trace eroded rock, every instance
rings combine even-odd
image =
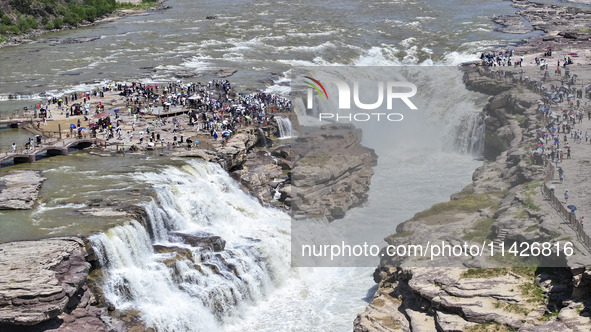
[[[0,324],[19,325],[34,325],[55,318],[63,312],[68,304],[85,282],[91,265],[85,259],[86,253],[83,241],[76,238],[54,238],[45,240],[12,242],[0,244],[0,298],[2,302],[0,309]]]
[[[8,173],[7,175],[0,177],[0,209],[17,210],[31,209],[38,198],[40,189],[45,178],[42,177],[40,172],[27,170],[16,170]]]

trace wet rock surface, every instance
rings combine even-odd
[[[26,170],[22,171],[10,171],[7,175],[0,177],[0,210],[18,210],[31,209],[38,198],[40,189],[45,178],[42,177],[40,172]]]
[[[200,150],[192,152],[191,156],[197,156],[209,161],[217,161],[231,171],[231,176],[241,183],[244,189],[261,201],[291,209],[296,215],[324,216],[330,221],[343,217],[348,210],[361,204],[367,199],[367,194],[373,173],[372,167],[377,164],[377,157],[373,151],[361,145],[362,132],[351,125],[336,124],[319,127],[298,127],[299,137],[290,143],[269,148],[256,147],[255,134],[238,134],[229,141],[226,147],[219,147],[212,151]],[[261,130],[272,134],[272,129]]]
[[[181,233],[177,232],[174,232],[170,234],[174,241],[180,239],[184,243],[189,245],[195,247],[205,248],[215,252],[219,251],[223,251],[225,247],[226,241],[219,236],[208,233],[203,232],[192,234]]]
[[[13,242],[0,244],[0,330],[7,331],[108,331],[117,330],[115,321],[105,316],[106,310],[96,306],[97,300],[86,284],[91,264],[86,261],[87,255],[84,242],[78,238],[54,238],[45,240]]]
[[[263,201],[273,201],[274,191],[277,185],[273,186],[273,180],[283,176],[283,170],[281,166],[277,165],[275,160],[266,150],[260,150],[248,155],[247,159],[241,169],[232,173],[232,176],[240,181],[251,194]],[[286,176],[284,180],[288,180]]]
[[[505,33],[522,34],[530,32],[534,30],[533,27],[527,25],[523,17],[516,15],[504,15],[500,16],[496,16],[491,20],[501,26],[495,30],[497,30]]]
[[[514,6],[520,10],[516,13],[529,21],[534,28],[541,30],[552,35],[557,35],[579,40],[590,40],[590,35],[580,27],[591,27],[591,10],[585,10],[580,8],[565,6],[561,6],[557,4],[545,4],[529,1],[513,0]]]

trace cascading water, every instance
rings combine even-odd
[[[364,99],[364,103],[370,103],[379,99],[377,95],[379,90],[378,82],[396,81],[413,83],[417,88],[417,95],[409,99],[419,108],[413,111],[398,100],[393,101],[393,107],[386,109],[388,95],[382,95],[382,104],[376,109],[362,109],[351,103],[350,109],[341,109],[339,103],[341,95],[335,84],[325,84],[328,95],[339,97],[324,101],[318,94],[313,94],[313,109],[308,109],[305,101],[307,97],[297,98],[294,102],[294,108],[298,115],[298,120],[305,125],[319,125],[320,114],[324,114],[323,121],[341,123],[351,123],[364,130],[363,138],[366,145],[379,149],[374,142],[385,142],[387,150],[392,151],[392,142],[404,142],[404,146],[427,151],[446,151],[477,156],[481,154],[484,143],[485,124],[482,109],[487,99],[481,94],[467,90],[462,81],[463,72],[456,67],[443,66],[395,67],[350,67],[337,66],[333,67],[300,67],[291,71],[296,96],[305,96],[304,92],[309,87],[301,83],[301,76],[312,75],[322,82],[329,82],[335,78],[347,83],[350,94],[354,94],[353,82],[360,82],[357,94]],[[388,122],[385,115],[399,111],[403,118],[400,122]],[[360,59],[363,64],[374,65],[367,59]],[[374,114],[382,114],[380,121]],[[362,115],[356,120],[354,114]],[[382,60],[376,64],[383,64]]]
[[[102,288],[106,298],[120,310],[137,310],[147,325],[158,331],[234,331],[321,330],[342,331],[349,330],[355,315],[365,306],[364,297],[373,285],[371,275],[373,268],[290,268],[290,252],[297,242],[289,243],[291,234],[289,216],[276,210],[263,207],[254,199],[243,192],[220,166],[198,161],[190,161],[185,166],[167,166],[158,172],[146,172],[135,175],[138,181],[149,183],[157,195],[144,205],[145,221],[133,221],[92,237],[91,241],[103,267],[104,281]],[[466,121],[463,125],[473,128],[456,127],[461,120],[479,112],[461,86],[448,86],[447,92],[426,85],[419,88],[432,94],[439,94],[436,103],[421,105],[423,111],[409,112],[401,126],[389,131],[364,130],[364,144],[375,148],[380,158],[372,182],[369,199],[365,206],[348,212],[345,219],[322,225],[300,221],[307,232],[295,233],[296,237],[325,239],[324,234],[332,234],[332,239],[369,243],[384,246],[383,235],[395,233],[395,225],[436,202],[444,200],[469,182],[471,173],[478,165],[469,150],[459,154],[461,146],[472,147],[474,153],[479,153],[473,138],[468,132],[479,132],[480,121]],[[196,243],[205,238],[215,240],[216,235],[227,242],[223,251],[211,251]],[[377,262],[362,261],[359,266],[375,266]],[[309,116],[305,121],[318,124],[318,117]],[[330,111],[330,107],[323,105],[322,111]],[[419,81],[429,82],[427,75]],[[458,139],[465,131],[466,139]]]
[[[145,226],[135,221],[91,237],[91,242],[98,255],[104,274],[103,290],[107,299],[118,308],[139,310],[146,325],[158,331],[204,331],[219,330],[225,318],[247,303],[253,303],[263,298],[289,273],[289,217],[277,210],[264,208],[240,189],[219,165],[197,161],[191,161],[181,168],[170,166],[158,173],[143,173],[137,178],[152,184],[156,192],[156,198],[145,205]],[[224,250],[214,247],[226,240]],[[208,243],[214,243],[213,248],[206,248]]]
[[[279,139],[285,139],[292,138],[292,126],[291,122],[288,117],[276,116],[275,118],[277,122],[280,136],[279,135]]]
[[[471,112],[473,113],[464,114],[457,124],[454,125],[455,128],[454,142],[452,143],[453,149],[461,153],[465,153],[475,155],[481,155],[484,147],[485,122],[483,114],[479,112]]]
[[[267,140],[266,136],[264,132],[260,127],[258,130],[258,139],[260,146],[266,147],[267,145]]]

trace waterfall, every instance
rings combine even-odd
[[[333,66],[335,67],[308,67],[292,69],[292,87],[294,96],[303,96],[294,100],[294,108],[300,122],[306,125],[320,125],[319,114],[326,114],[322,123],[350,123],[363,130],[363,143],[379,152],[389,153],[396,149],[434,153],[440,151],[478,156],[482,153],[485,131],[482,110],[489,96],[467,90],[462,80],[463,72],[455,67],[439,66],[393,67],[385,71],[383,67],[372,67],[354,68]],[[300,77],[313,76],[321,82],[330,82],[334,79],[345,82],[350,94],[355,94],[355,82],[357,82],[359,99],[365,103],[383,100],[376,108],[361,108],[350,100],[348,107],[340,108],[340,92],[335,84],[329,83],[324,85],[328,95],[336,97],[324,100],[317,93],[312,94],[313,108],[308,110],[306,92],[309,88]],[[417,92],[411,99],[417,109],[413,110],[399,100],[392,101],[390,106],[379,94],[383,89],[378,84],[391,81],[410,82],[416,86]],[[385,114],[396,113],[402,115],[403,119],[398,122],[388,121]],[[383,114],[381,119],[376,118],[375,114]],[[362,114],[356,121],[354,114]]]
[[[275,118],[277,122],[279,130],[279,135],[280,133],[279,139],[283,139],[292,138],[292,125],[288,117],[276,116]]]
[[[220,330],[225,319],[238,311],[241,306],[256,302],[263,298],[290,273],[289,258],[289,216],[276,210],[262,207],[256,200],[244,193],[219,165],[198,161],[190,161],[182,167],[166,167],[160,172],[137,174],[138,180],[150,183],[156,192],[156,197],[144,204],[145,218],[142,222],[134,220],[89,238],[98,257],[104,276],[102,288],[107,300],[120,310],[138,310],[147,326],[159,331],[203,331]]]
[[[454,125],[454,133],[453,138],[454,142],[452,144],[453,149],[459,152],[469,154],[478,155],[482,153],[484,146],[485,123],[483,114],[480,112],[473,112],[471,113],[463,114],[461,118],[458,119],[458,123]]]
[[[264,132],[260,127],[258,130],[258,138],[261,143],[261,146],[266,147],[267,145],[267,140]]]

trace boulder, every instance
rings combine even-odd
[[[42,177],[40,172],[28,170],[18,170],[9,172],[7,175],[0,177],[0,210],[18,210],[31,209],[35,203],[39,195],[39,191],[45,178]]]
[[[179,239],[186,244],[194,247],[198,247],[210,250],[216,252],[223,251],[225,247],[226,241],[219,236],[214,235],[209,233],[203,232],[193,234],[189,234],[177,232],[171,233],[172,241]]]
[[[83,240],[76,238],[54,238],[45,240],[12,242],[0,244],[0,324],[11,325],[35,325],[52,319],[63,313],[67,306],[86,281],[90,267],[89,263],[85,261],[86,252]]]

